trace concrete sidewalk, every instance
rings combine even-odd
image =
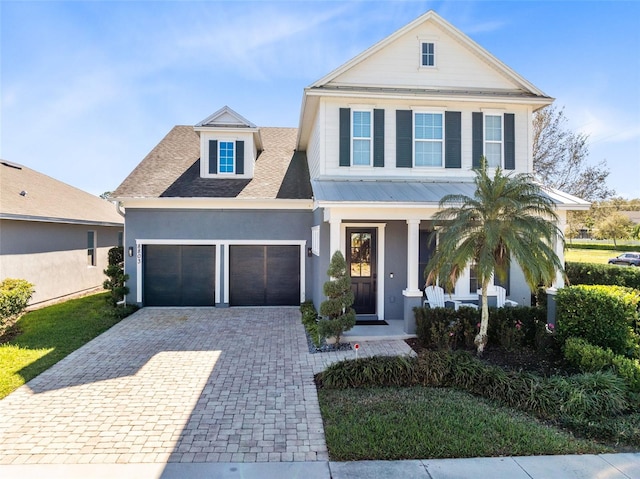
[[[640,479],[640,453],[617,454],[550,456],[392,461],[333,462],[320,461],[306,462],[246,463],[92,464],[6,465],[0,467],[0,478],[39,479],[43,477],[50,479],[104,479],[116,477],[120,479],[294,479],[387,479],[391,478],[414,479],[454,479],[461,478],[525,479]]]

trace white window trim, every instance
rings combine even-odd
[[[231,136],[222,134],[222,135],[208,136],[202,140],[204,144],[201,144],[202,154],[203,158],[201,158],[201,177],[206,178],[216,178],[233,176],[235,178],[246,178],[247,176],[246,172],[247,166],[246,161],[247,139],[236,136]],[[233,172],[220,173],[220,146],[221,142],[230,142],[234,144]],[[241,175],[236,175],[236,169],[237,141],[245,141],[245,174]],[[217,166],[216,173],[209,173],[209,141],[216,140],[217,142]]]
[[[236,141],[227,139],[217,139],[217,174],[223,176],[232,175],[236,175],[236,153],[237,155],[236,146]],[[233,146],[232,169],[232,171],[228,172],[224,172],[220,171],[221,165],[221,143],[231,143]]]
[[[501,144],[500,153],[500,163],[499,167],[504,169],[505,149],[504,119],[504,111],[500,110],[483,110],[483,154],[487,159],[486,151],[486,147],[487,143],[496,144]],[[490,140],[486,140],[486,130],[487,124],[486,120],[487,116],[500,117],[501,139],[500,141]],[[497,168],[494,166],[487,166],[490,168]]]
[[[418,64],[420,70],[433,70],[438,68],[438,42],[436,38],[424,37],[418,37]],[[423,65],[422,60],[423,53],[422,51],[424,43],[429,43],[433,44],[433,51],[434,65]]]
[[[445,125],[445,110],[425,109],[413,109],[412,126],[412,156],[413,168],[426,169],[444,169],[445,163],[445,140],[446,136]],[[440,114],[442,118],[442,139],[415,139],[416,117],[417,114]],[[441,147],[442,154],[440,166],[424,165],[416,165],[416,143],[419,141],[432,143],[439,142],[442,148]]]
[[[372,108],[367,108],[358,107],[354,108],[351,108],[350,129],[350,157],[351,167],[360,168],[365,168],[372,167],[373,163],[373,143],[374,121],[374,114]],[[354,164],[354,140],[364,140],[368,138],[364,137],[355,137],[353,132],[354,128],[354,119],[355,113],[361,113],[365,112],[370,114],[370,135],[368,139],[369,141],[369,162],[366,164]]]

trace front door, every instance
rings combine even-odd
[[[376,260],[377,244],[376,238],[377,228],[358,228],[354,227],[346,229],[346,235],[347,267],[351,277],[352,289],[355,299],[353,306],[357,314],[376,314],[376,291],[377,269]]]

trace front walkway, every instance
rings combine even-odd
[[[336,353],[309,354],[298,308],[146,308],[127,318],[16,391],[0,402],[0,464],[91,464],[191,462],[250,462],[327,461],[328,457],[313,376],[331,362],[356,355],[352,350]],[[412,354],[410,349],[402,340],[361,343],[360,356],[380,354]]]

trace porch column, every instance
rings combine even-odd
[[[558,257],[564,266],[564,233],[567,225],[566,218],[566,211],[557,211],[558,217],[558,227],[560,232],[555,241],[555,252]],[[558,289],[564,287],[564,278],[560,272],[556,272],[556,277],[553,286]]]
[[[406,221],[408,226],[407,260],[407,291],[414,292],[419,290],[418,278],[419,258],[419,228],[420,220],[411,219]]]
[[[547,322],[555,325],[556,321],[556,296],[558,289],[564,287],[564,279],[560,271],[558,271],[551,287],[546,290],[547,296]],[[566,211],[558,211],[558,227],[560,232],[555,239],[554,250],[561,263],[564,264],[564,233],[566,226]]]
[[[419,231],[420,219],[408,219],[406,221],[408,226],[407,231],[407,277],[406,288],[403,292],[404,302],[404,329],[407,334],[415,334],[416,330],[415,318],[413,308],[422,304],[422,293],[419,288],[418,280],[419,256]]]
[[[330,246],[329,257],[330,259],[337,250],[342,250],[341,245],[341,219],[337,218],[332,218],[329,220],[330,230]]]

